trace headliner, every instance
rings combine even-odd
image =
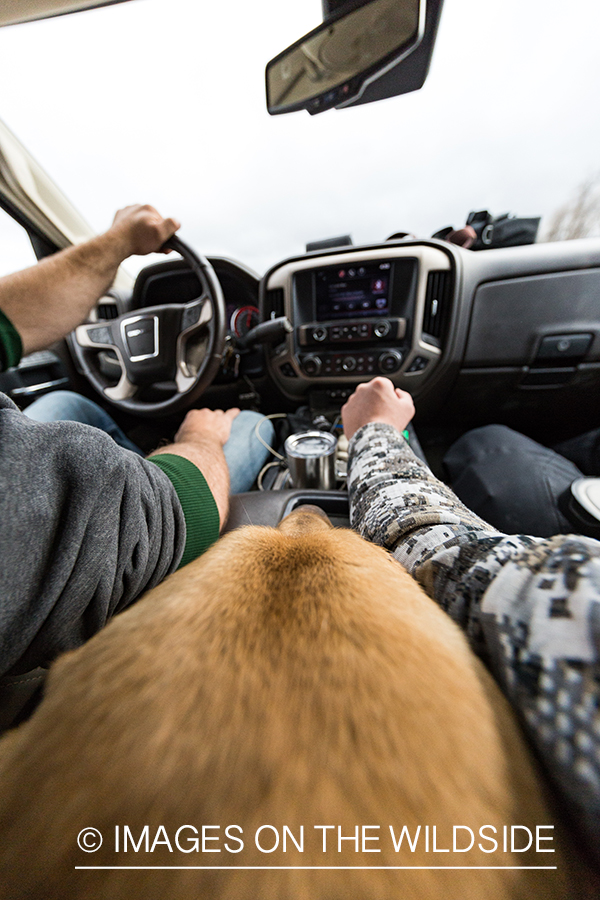
[[[0,5],[0,27],[3,26],[57,16],[79,11],[129,1],[127,0],[10,0]]]

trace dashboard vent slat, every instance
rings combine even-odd
[[[97,308],[97,314],[99,319],[106,320],[111,320],[115,319],[119,316],[117,305],[114,303],[100,303]]]
[[[265,319],[272,318],[277,318],[284,315],[284,293],[283,288],[275,288],[267,291],[266,294],[266,311]]]
[[[431,271],[428,276],[426,290],[425,305],[422,330],[424,338],[429,339],[439,347],[444,339],[450,315],[452,282],[450,271]]]

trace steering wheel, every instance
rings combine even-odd
[[[192,269],[200,284],[200,295],[187,303],[170,303],[130,311],[112,320],[81,325],[72,333],[71,348],[82,372],[99,393],[117,407],[140,416],[166,415],[190,406],[212,382],[220,366],[226,338],[226,318],[225,303],[221,287],[213,268],[206,258],[197,254],[175,235],[163,247],[176,250]],[[110,383],[99,367],[98,356],[100,351],[112,351],[120,363],[121,375],[116,385]],[[145,401],[137,395],[145,387],[164,382],[173,382],[173,395],[165,400]]]

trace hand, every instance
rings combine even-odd
[[[145,255],[152,252],[159,252],[163,244],[180,228],[180,224],[177,220],[170,218],[163,218],[151,205],[132,205],[120,210],[116,214],[110,231],[117,236],[122,243],[122,250],[124,259],[131,255]]]
[[[411,395],[407,392],[395,388],[390,380],[384,377],[377,377],[367,383],[360,384],[344,405],[341,410],[345,436],[350,439],[359,428],[366,424],[374,422],[380,422],[392,425],[400,432],[404,430],[415,414],[415,408]]]
[[[174,439],[174,443],[192,443],[200,441],[215,440],[222,446],[226,443],[229,437],[233,420],[240,412],[240,408],[231,408],[226,411],[203,408],[188,411]]]
[[[477,239],[477,235],[473,227],[469,225],[467,225],[462,228],[457,230],[451,230],[445,238],[449,242],[463,247],[467,249],[471,247]]]

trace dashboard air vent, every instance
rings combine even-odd
[[[118,309],[116,303],[102,303],[98,305],[97,310],[97,314],[99,319],[105,320],[109,320],[116,319],[119,314]]]
[[[284,315],[284,293],[283,288],[277,288],[266,291],[266,304],[265,319],[272,318],[277,318]]]
[[[429,339],[437,345],[441,345],[445,334],[450,314],[452,282],[450,271],[431,271],[428,276],[422,332],[425,339]]]

